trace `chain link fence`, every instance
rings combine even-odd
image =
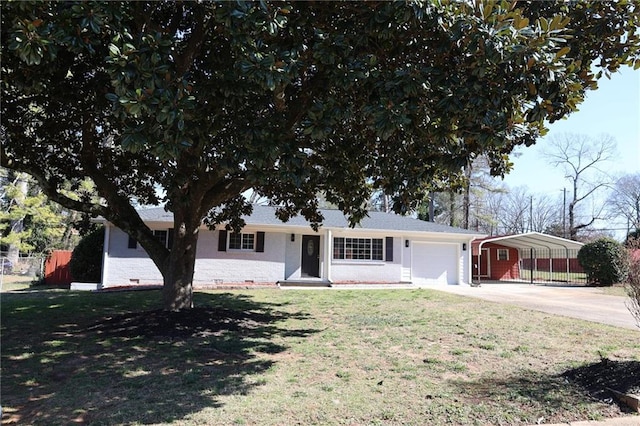
[[[41,283],[44,275],[45,256],[22,256],[10,258],[6,252],[0,252],[0,282],[2,291],[8,291],[27,287],[31,285]]]

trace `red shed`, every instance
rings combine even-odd
[[[473,259],[473,275],[475,279],[479,274],[480,278],[492,280],[516,280],[520,279],[519,268],[519,249],[487,241],[491,238],[472,241]],[[482,248],[480,249],[480,242],[483,242]],[[482,250],[481,256],[478,256],[480,250]]]

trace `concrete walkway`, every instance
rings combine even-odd
[[[513,283],[487,284],[483,283],[480,287],[459,286],[433,287],[435,289],[470,297],[478,298],[494,302],[505,303],[548,313],[581,319],[640,331],[639,327],[625,304],[628,298],[602,294],[600,289],[591,287],[569,287],[537,285]]]

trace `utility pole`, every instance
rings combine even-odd
[[[563,233],[563,238],[566,238],[566,188],[563,188],[563,228],[562,235]]]
[[[529,221],[529,227],[528,231],[531,232],[533,231],[533,196],[530,196]]]

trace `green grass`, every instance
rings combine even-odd
[[[603,352],[611,359],[640,361],[640,333],[427,290],[317,291],[254,290],[250,291],[196,293],[196,304],[219,307],[221,315],[213,321],[205,321],[189,337],[169,334],[139,335],[123,318],[134,311],[155,309],[160,303],[160,292],[92,293],[49,291],[2,294],[2,389],[3,423],[13,421],[19,424],[119,424],[246,425],[321,424],[349,425],[444,424],[476,425],[501,424],[534,424],[542,417],[545,423],[593,419],[622,415],[620,409],[585,396],[584,391],[558,375],[571,368],[598,362]],[[103,326],[118,319],[118,330],[113,332]]]
[[[625,285],[617,284],[613,286],[600,287],[596,287],[602,294],[614,296],[624,297],[628,297],[628,294],[624,286]]]
[[[576,273],[570,272],[570,273],[559,271],[555,271],[551,273],[548,271],[542,271],[534,270],[533,274],[535,281],[552,281],[557,282],[580,283],[587,283],[587,277],[586,273]],[[531,271],[523,269],[520,272],[520,278],[523,280],[530,280],[531,276]]]
[[[29,276],[11,275],[2,275],[2,286],[0,291],[4,292],[11,291],[24,291],[29,289],[32,284],[37,278]]]

